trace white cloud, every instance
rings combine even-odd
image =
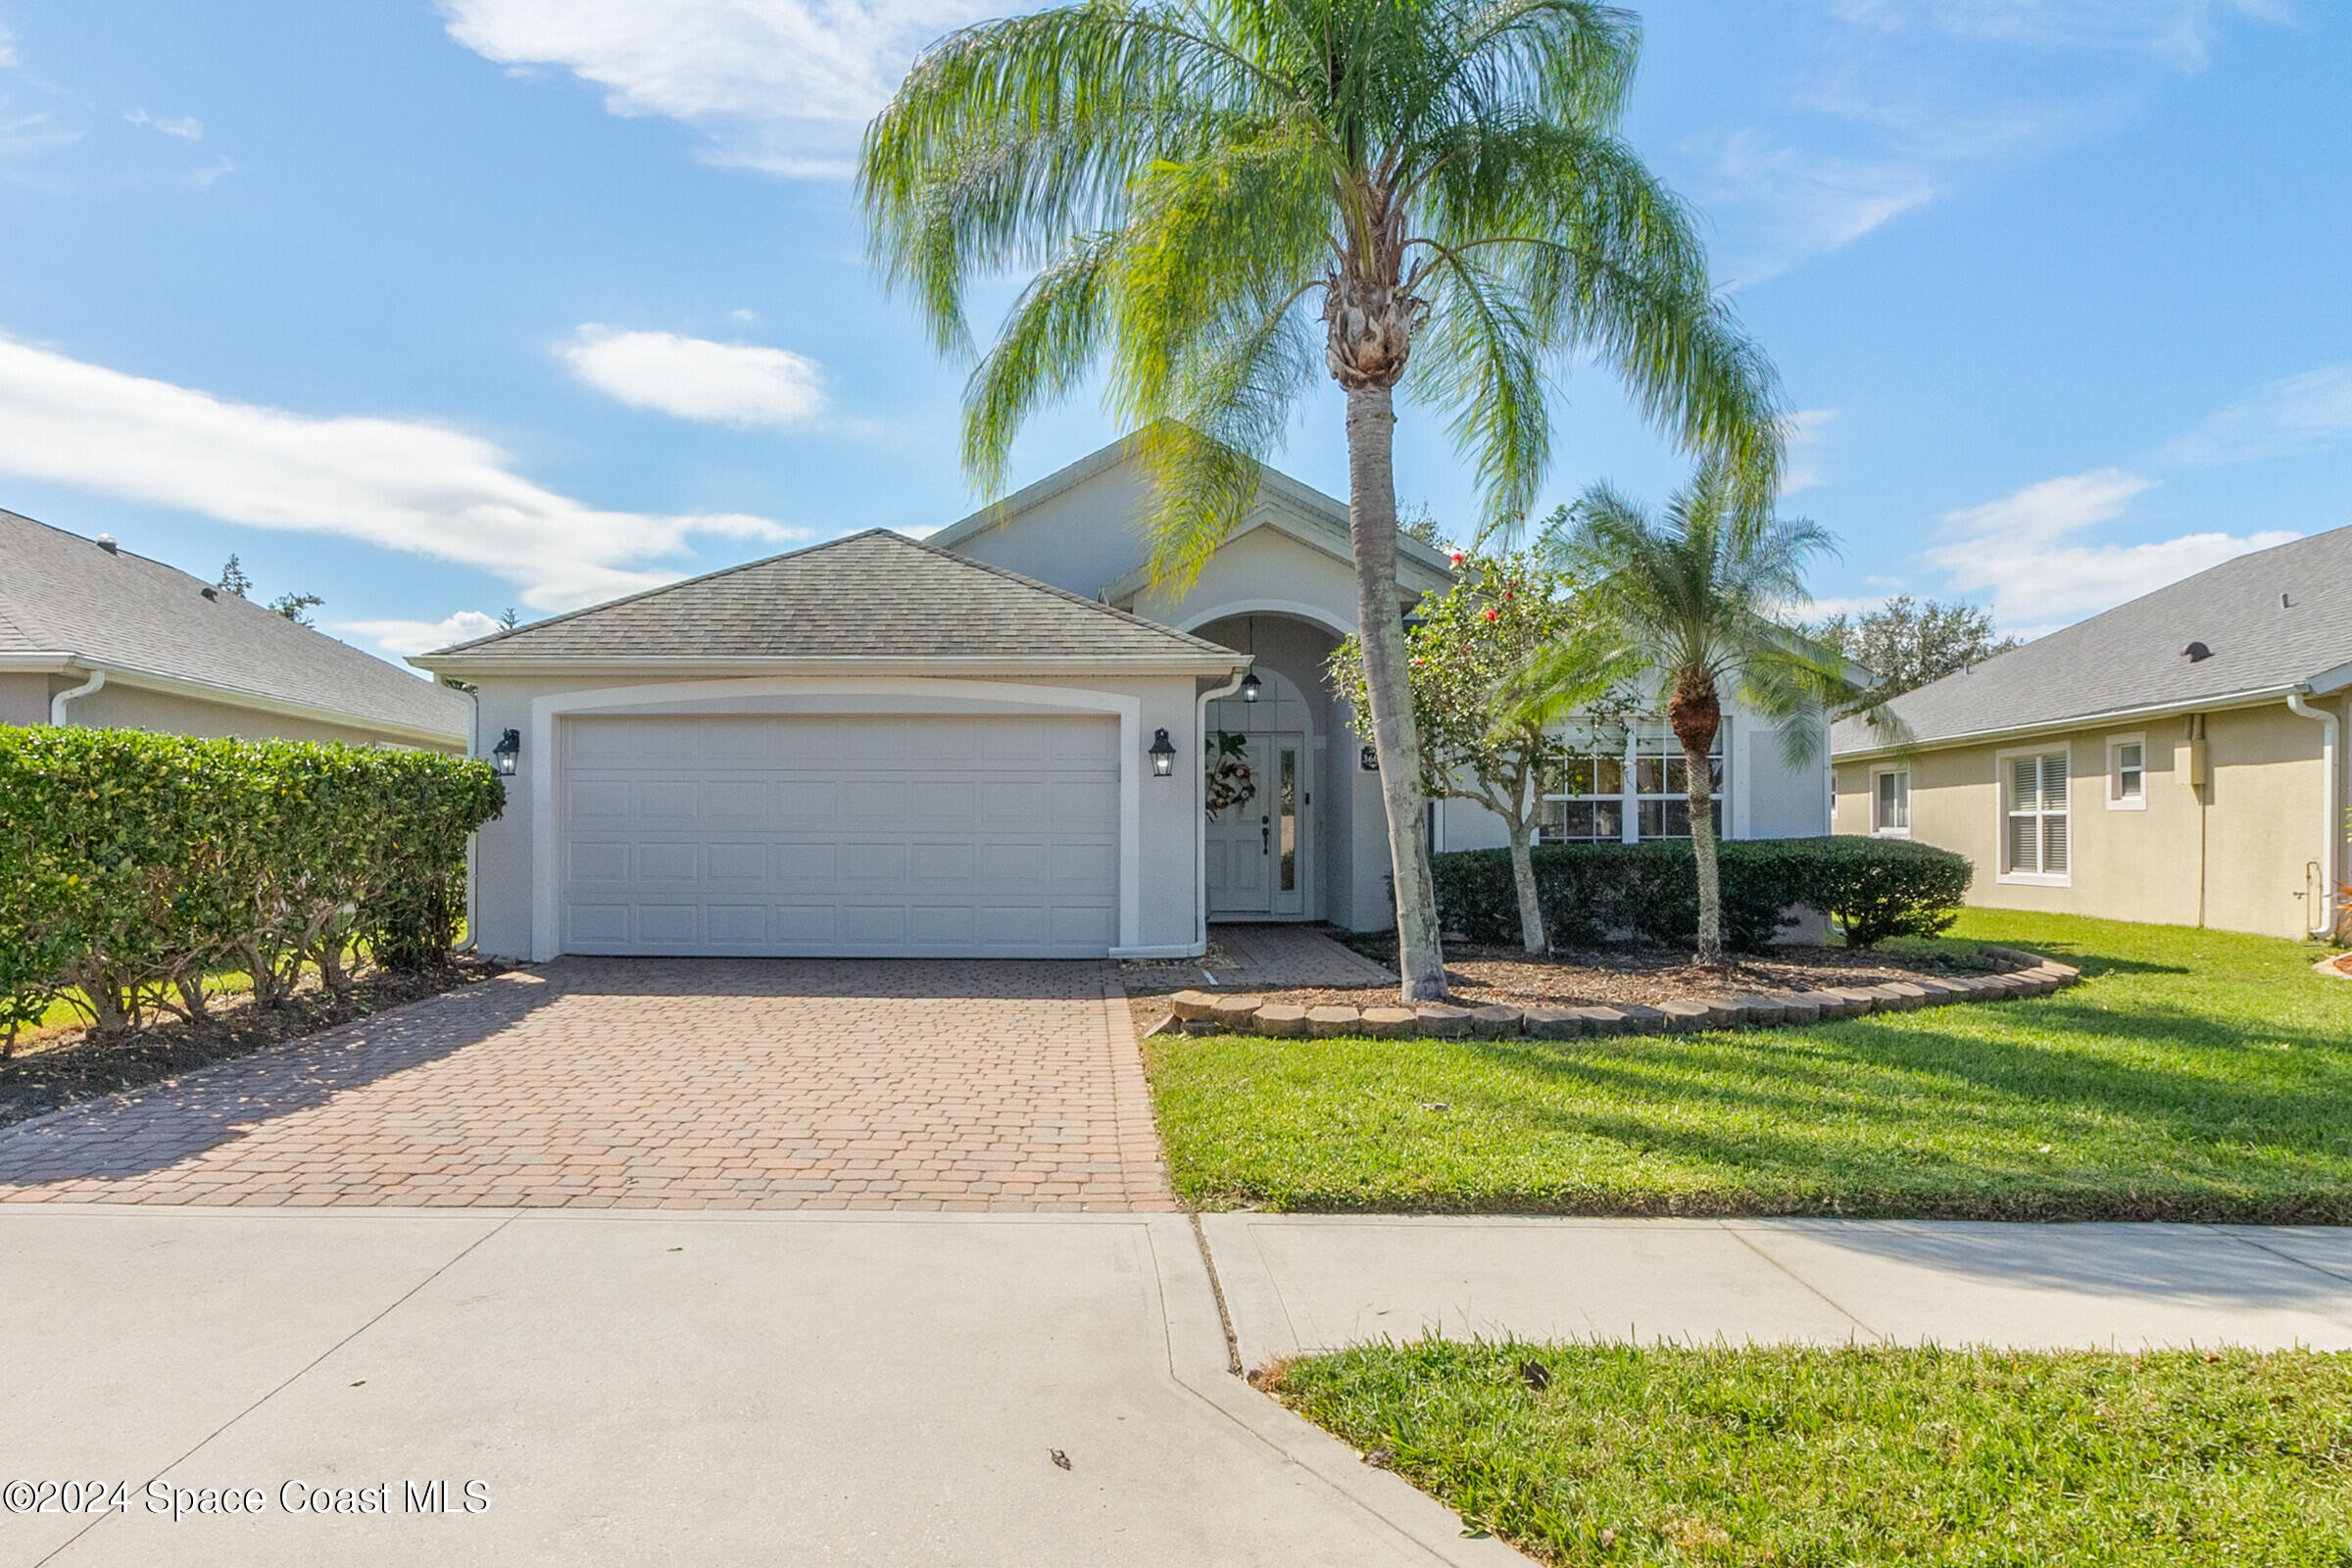
[[[1799,410],[1788,417],[1788,458],[1782,488],[1784,497],[1814,488],[1825,482],[1819,462],[1819,451],[1825,442],[1828,428],[1838,417],[1839,411],[1836,409]]]
[[[422,421],[362,416],[312,417],[131,375],[26,345],[0,340],[0,472],[197,513],[244,525],[325,534],[484,569],[518,585],[522,602],[543,610],[566,609],[672,580],[681,574],[657,563],[686,553],[697,534],[781,543],[806,535],[748,514],[662,515],[598,510],[514,474],[509,454],[482,438]]]
[[[896,527],[892,530],[907,538],[919,541],[925,540],[938,533],[947,525],[942,524],[932,525],[904,525]]]
[[[186,172],[181,176],[182,182],[196,189],[208,189],[221,176],[236,172],[239,166],[225,155],[218,155],[212,164]]]
[[[1752,126],[1712,139],[1697,138],[1686,145],[1704,166],[1697,193],[1704,210],[1717,217],[1738,239],[1725,269],[1738,285],[1762,282],[1799,260],[1849,244],[1904,212],[1927,204],[1937,192],[1931,172],[1897,158],[1872,162],[1803,150]]]
[[[437,622],[407,619],[363,620],[338,623],[334,629],[362,636],[386,653],[403,658],[492,635],[503,627],[501,620],[479,611],[459,611]]]
[[[14,69],[22,63],[15,50],[13,35],[5,26],[0,26],[0,69]]]
[[[493,61],[514,67],[555,66],[607,89],[607,109],[619,116],[660,115],[702,129],[713,160],[789,175],[839,175],[851,167],[861,127],[887,100],[919,49],[953,28],[1003,10],[975,0],[439,0],[452,38]]]
[[[189,141],[201,140],[203,135],[202,122],[192,116],[159,118],[151,116],[144,108],[125,112],[124,119],[131,124],[151,127],[169,136]]]
[[[2352,440],[2352,364],[2341,364],[2272,381],[2249,397],[2225,408],[2155,449],[2151,461],[2179,466],[2201,467],[2316,452]]]
[[[758,425],[784,427],[805,422],[825,408],[819,368],[813,361],[788,351],[746,344],[728,344],[656,331],[618,331],[590,322],[558,351],[581,380],[623,403],[690,419],[746,427]]]
[[[1942,538],[1925,553],[1960,591],[1989,595],[1996,621],[2022,635],[2034,637],[2239,556],[2297,538],[2291,531],[2268,530],[2241,537],[2211,531],[2138,544],[2080,543],[2071,536],[2117,518],[2155,482],[2125,469],[2110,467],[2031,484],[1999,500],[1945,514]]]
[[[2293,9],[2288,0],[1838,0],[1838,16],[1886,29],[1915,25],[1953,37],[2044,48],[2099,50],[2148,54],[2186,70],[2203,67],[2224,12],[2274,22],[2293,22]]]

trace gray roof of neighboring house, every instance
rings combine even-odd
[[[1984,734],[2048,726],[2137,710],[2181,710],[2306,686],[2324,692],[2352,682],[2352,528],[2348,526],[2240,557],[1892,700],[1888,706],[1909,729],[1908,743],[1929,745]],[[1839,754],[1879,749],[1890,744],[1855,719],[1837,725],[1833,749]],[[2192,662],[2183,652],[2191,642],[2204,644],[2212,656]]]
[[[548,661],[710,660],[1097,661],[1232,664],[1231,651],[995,566],[931,547],[886,529],[874,529],[648,591],[423,656],[416,662],[466,670]]]
[[[467,699],[258,605],[226,593],[203,597],[210,584],[167,564],[0,510],[0,655],[16,659],[46,656],[133,677],[142,674],[205,689],[206,697],[234,705],[242,697],[353,725],[463,741],[471,722]]]

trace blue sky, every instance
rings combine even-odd
[[[342,0],[1,2],[0,505],[211,574],[233,550],[264,593],[322,594],[321,626],[381,654],[428,648],[514,605],[528,616],[860,527],[937,527],[977,503],[955,462],[959,366],[940,361],[869,272],[843,171],[859,126],[924,40],[990,8],[946,0]],[[1974,600],[2018,631],[2046,630],[2261,543],[2352,523],[2352,7],[2299,0],[1684,0],[1642,7],[1648,44],[1628,133],[1705,220],[1719,274],[1802,410],[1789,509],[1827,524],[1844,548],[1815,586],[1830,607],[1909,591]],[[1597,478],[1660,497],[1682,470],[1596,371],[1563,368],[1555,501]],[[1434,422],[1406,412],[1399,440],[1399,493],[1467,527],[1476,498]],[[1042,417],[1016,446],[1015,482],[1036,478],[1119,433],[1081,401]],[[1339,406],[1329,394],[1303,406],[1278,466],[1344,495]]]

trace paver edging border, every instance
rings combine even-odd
[[[1412,1009],[1382,1004],[1366,1008],[1327,1004],[1304,1009],[1282,999],[1186,990],[1167,997],[1172,1022],[1189,1034],[1254,1033],[1271,1036],[1328,1038],[1361,1035],[1390,1039],[1498,1038],[1569,1039],[1616,1035],[1784,1027],[1893,1011],[2045,995],[2080,983],[2079,968],[2018,950],[1986,948],[1982,956],[2006,967],[1948,977],[1920,976],[1864,987],[1838,986],[1811,991],[1754,993],[1734,998],[1671,999],[1654,1006],[1633,1004],[1582,1006],[1423,1004]]]

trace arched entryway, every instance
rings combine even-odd
[[[1376,775],[1361,772],[1351,709],[1335,693],[1326,667],[1345,630],[1287,609],[1230,611],[1184,629],[1250,656],[1260,684],[1254,703],[1237,694],[1209,702],[1204,721],[1212,745],[1220,734],[1240,738],[1257,789],[1252,799],[1212,818],[1206,829],[1205,879],[1211,921],[1329,920],[1348,925],[1380,924],[1386,911],[1386,887],[1360,888],[1358,835],[1369,824],[1377,839],[1379,804]],[[1358,911],[1367,890],[1379,905],[1367,922]]]

